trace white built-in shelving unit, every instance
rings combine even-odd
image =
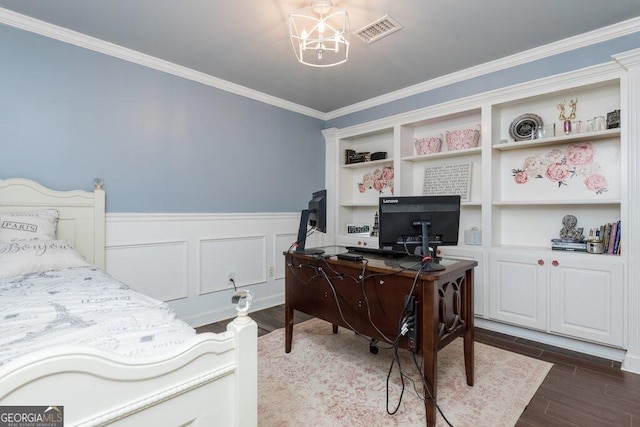
[[[342,129],[324,130],[327,147],[327,188],[329,192],[330,238],[334,244],[377,246],[377,237],[347,234],[347,224],[373,224],[379,196],[392,194],[390,186],[379,190],[359,187],[365,176],[392,166],[394,171],[393,195],[423,195],[425,169],[471,164],[470,194],[461,204],[459,246],[440,248],[444,255],[475,259],[479,264],[475,272],[475,312],[480,326],[523,335],[607,357],[622,358],[626,346],[625,297],[629,281],[624,272],[628,257],[624,247],[630,236],[627,225],[629,220],[628,139],[624,119],[633,112],[624,111],[629,99],[626,69],[613,62],[601,66],[530,82]],[[621,256],[552,251],[550,239],[559,236],[563,217],[568,214],[575,215],[585,234],[591,227],[622,220]],[[577,99],[576,119],[583,122],[622,109],[622,128],[565,133],[557,104]],[[536,114],[547,125],[555,124],[556,135],[516,142],[509,132],[512,121],[523,114]],[[478,147],[455,151],[447,151],[446,131],[475,128],[482,130]],[[562,156],[575,156],[568,175],[559,182],[545,177],[544,169],[552,162],[562,162]],[[415,138],[443,136],[442,152],[418,156],[414,145]],[[345,149],[360,152],[387,152],[386,160],[346,165]],[[465,245],[463,232],[476,226],[482,233],[481,245]],[[587,183],[587,177],[596,174],[602,177],[599,188]],[[527,182],[517,182],[515,175],[526,168],[529,164]],[[541,163],[538,174],[534,174],[536,161]]]

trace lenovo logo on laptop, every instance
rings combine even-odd
[[[396,198],[382,198],[382,203],[385,204],[395,204],[399,203],[398,199]]]

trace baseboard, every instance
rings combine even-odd
[[[474,318],[475,327],[489,330],[554,346],[557,347],[611,360],[621,362],[625,360],[626,350],[609,347],[592,343],[532,330],[485,319]],[[635,362],[640,364],[640,359]]]
[[[195,328],[212,323],[234,318],[238,315],[232,303],[227,307],[220,308],[192,316],[182,316],[181,318],[190,325]],[[249,312],[254,312],[279,305],[284,304],[284,293],[280,294],[272,295],[263,298],[253,299]]]
[[[623,361],[622,366],[622,370],[637,374],[640,374],[640,354],[628,352]]]

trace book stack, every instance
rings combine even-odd
[[[603,254],[619,255],[621,250],[620,243],[620,221],[616,221],[618,222],[609,223],[602,225],[599,230],[602,237],[603,245]]]
[[[552,243],[552,250],[570,251],[581,252],[587,252],[587,242],[574,240],[575,239],[551,239]]]

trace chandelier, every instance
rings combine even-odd
[[[348,16],[345,10],[340,8],[334,8],[330,0],[311,0],[311,6],[296,11],[289,15],[289,25],[291,42],[298,61],[303,64],[315,67],[328,67],[338,65],[347,61],[349,45],[348,36]]]

